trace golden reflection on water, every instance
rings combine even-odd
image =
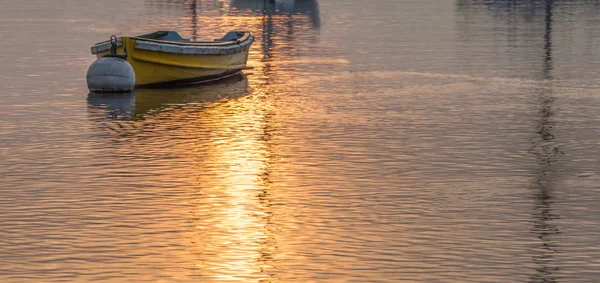
[[[270,96],[273,92],[267,67],[261,66],[248,80],[253,92],[251,95],[207,108],[204,112],[207,124],[202,127],[211,136],[207,140],[206,156],[194,164],[200,173],[196,175],[198,183],[205,184],[203,193],[209,198],[195,200],[194,216],[199,219],[196,226],[198,230],[190,236],[198,253],[209,253],[218,255],[209,262],[205,260],[201,265],[207,276],[222,280],[247,281],[250,277],[260,282],[273,282],[277,278],[275,272],[275,259],[278,255],[277,238],[276,230],[271,228],[270,223],[275,214],[271,209],[271,199],[274,192],[270,184],[271,168],[275,155],[272,148],[271,134],[273,125],[271,120],[274,110]],[[264,54],[261,62],[251,59],[250,65],[268,64],[269,58]],[[200,217],[208,211],[210,217]],[[250,22],[259,20],[250,17]]]
[[[210,178],[205,173],[197,174],[197,183],[208,183],[204,193],[211,197],[199,201],[196,205],[198,216],[210,210],[211,217],[197,223],[198,233],[190,236],[202,245],[198,246],[200,252],[210,251],[219,256],[209,263],[204,264],[204,270],[208,271],[215,278],[241,281],[253,278],[261,282],[272,282],[275,278],[275,259],[277,255],[277,233],[269,225],[275,213],[271,210],[271,200],[274,193],[270,184],[271,168],[275,155],[272,148],[271,132],[272,128],[271,117],[274,111],[269,95],[272,89],[262,76],[251,76],[249,80],[254,87],[252,95],[209,108],[204,112],[209,122],[205,127],[210,134],[207,156],[203,161],[195,163],[199,170],[208,169]],[[221,203],[225,198],[226,204]]]
[[[192,200],[194,205],[193,218],[197,219],[196,230],[189,234],[192,244],[193,254],[210,254],[215,256],[208,261],[203,256],[195,259],[204,261],[198,264],[207,276],[224,280],[235,280],[239,281],[251,279],[266,280],[272,277],[276,247],[276,236],[268,227],[272,214],[268,204],[271,191],[269,184],[269,164],[274,155],[270,152],[268,128],[269,107],[267,100],[254,96],[248,96],[234,101],[230,101],[207,108],[202,114],[207,122],[201,126],[209,136],[201,147],[206,151],[206,155],[192,157],[197,171],[195,175],[198,183],[202,185],[204,197]]]

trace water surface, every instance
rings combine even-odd
[[[599,152],[600,30],[600,5],[595,1],[382,0],[377,2],[316,0],[270,2],[246,0],[216,1],[137,0],[133,1],[21,1],[7,0],[0,12],[1,57],[0,118],[0,282],[594,282],[600,275],[600,221]],[[174,29],[193,39],[218,38],[231,29],[250,30],[258,38],[251,50],[248,69],[241,75],[215,84],[169,89],[139,89],[130,94],[96,95],[86,91],[85,72],[94,59],[88,47],[115,34],[140,34],[161,29]]]

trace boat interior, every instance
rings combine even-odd
[[[177,32],[173,31],[159,31],[157,32],[156,32],[139,36],[137,37],[156,40],[166,41],[181,42],[189,42],[192,40],[181,37]]]
[[[179,35],[176,31],[159,31],[152,33],[139,36],[137,37],[142,38],[164,41],[179,42],[187,43],[188,42],[195,42],[188,39],[184,38]],[[223,38],[219,39],[215,39],[214,42],[224,42],[235,41],[241,38],[244,34],[243,32],[231,31],[226,34]]]

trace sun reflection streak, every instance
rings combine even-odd
[[[268,228],[270,219],[273,215],[268,204],[271,187],[269,186],[270,162],[273,155],[270,151],[268,132],[269,105],[259,95],[250,96],[215,104],[203,111],[202,127],[209,136],[200,149],[194,152],[199,153],[196,157],[197,179],[202,191],[208,197],[193,200],[194,206],[193,213],[196,220],[196,230],[190,234],[195,245],[193,253],[205,258],[208,253],[212,258],[197,265],[201,270],[203,276],[221,280],[272,282],[274,276],[269,271],[274,269],[273,261],[276,242],[275,236]]]
[[[273,66],[278,63],[273,61],[282,54],[271,52],[276,45],[273,39],[277,34],[272,15],[266,12],[261,15],[238,17],[227,17],[223,19],[225,26],[238,26],[242,23],[259,28],[261,32],[259,38],[261,44],[252,49],[248,64],[256,71],[247,79],[252,90],[251,95],[206,109],[204,115],[215,121],[206,126],[210,141],[206,148],[208,155],[205,163],[210,165],[210,179],[206,180],[200,174],[199,183],[213,180],[203,188],[214,191],[212,200],[196,204],[197,212],[209,211],[211,223],[199,223],[198,251],[219,255],[209,263],[205,262],[202,269],[212,277],[224,280],[268,282],[278,281],[276,262],[284,257],[285,251],[281,251],[278,242],[278,231],[273,223],[276,215],[273,205],[276,192],[271,185],[272,165],[278,159],[273,148],[275,144],[273,136],[275,126],[273,121],[275,113],[274,96],[277,92],[273,83],[274,75]],[[276,43],[280,46],[285,46],[290,43],[284,40]],[[284,77],[290,74],[278,73]],[[294,52],[293,47],[287,52]],[[206,204],[211,207],[207,211]]]

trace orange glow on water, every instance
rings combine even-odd
[[[203,127],[210,137],[198,146],[196,153],[202,153],[194,158],[197,162],[195,177],[203,189],[203,197],[193,200],[194,206],[192,212],[197,220],[196,229],[187,235],[195,244],[192,248],[195,253],[214,255],[209,262],[197,263],[197,267],[201,268],[204,276],[225,280],[243,281],[252,278],[259,280],[271,278],[266,270],[271,270],[275,238],[268,227],[272,214],[266,204],[271,189],[268,182],[270,156],[268,139],[265,135],[267,105],[260,103],[254,95],[233,101],[228,101],[210,106],[203,111]]]

